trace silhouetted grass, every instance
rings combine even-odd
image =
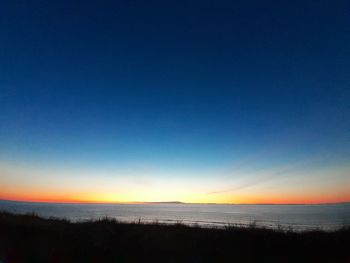
[[[211,228],[202,228],[198,226],[187,226],[179,222],[174,225],[167,225],[156,223],[147,224],[140,221],[133,223],[121,223],[114,219],[105,218],[95,221],[90,221],[75,223],[60,219],[43,219],[33,214],[27,215],[16,215],[0,211],[0,262],[161,262],[350,262],[350,228],[345,228],[334,232],[312,231],[299,233],[291,231],[283,231],[251,227],[240,227],[229,225],[223,229]]]

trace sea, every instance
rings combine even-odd
[[[200,204],[166,203],[128,204],[83,204],[49,203],[19,202],[8,201],[0,201],[0,211],[6,211],[19,214],[33,213],[46,218],[63,218],[74,222],[90,220],[96,220],[104,218],[114,218],[120,221],[127,222],[142,222],[146,223],[155,222],[169,224],[181,223],[189,225],[198,225],[203,227],[252,226],[291,230],[299,231],[312,230],[316,229],[330,231],[345,227],[350,226],[350,203],[309,205],[268,205],[222,204]]]

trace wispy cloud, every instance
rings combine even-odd
[[[263,172],[260,176],[252,178],[246,181],[235,186],[224,189],[220,189],[215,191],[208,192],[209,195],[215,194],[219,194],[223,193],[232,192],[248,188],[261,184],[271,181],[275,179],[279,179],[288,176],[304,171],[306,167],[316,162],[325,161],[330,156],[323,156],[321,157],[317,157],[306,160],[301,160],[285,167],[272,172]]]

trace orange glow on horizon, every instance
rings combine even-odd
[[[305,198],[299,197],[295,198],[267,197],[239,197],[228,199],[224,198],[219,200],[209,200],[211,199],[197,200],[199,199],[193,200],[187,199],[181,200],[143,200],[145,201],[137,200],[118,200],[103,198],[93,198],[70,196],[51,196],[39,195],[35,196],[19,195],[0,195],[0,200],[16,201],[23,202],[32,202],[55,203],[87,203],[96,204],[100,203],[121,204],[131,204],[150,203],[176,201],[187,203],[192,203],[205,204],[209,203],[218,204],[320,204],[337,203],[350,202],[350,195],[338,196],[323,198],[319,196],[317,197],[311,197]]]
[[[264,183],[258,180],[256,184],[249,184],[245,187],[237,188],[237,186],[245,185],[245,180],[226,182],[224,177],[219,177],[212,179],[211,175],[198,178],[165,176],[161,173],[153,175],[133,175],[114,172],[104,172],[80,170],[59,169],[51,171],[49,169],[3,164],[0,168],[0,174],[2,178],[0,186],[0,199],[7,200],[35,202],[64,203],[141,203],[177,201],[187,203],[249,204],[312,204],[329,203],[350,202],[350,195],[349,190],[350,181],[347,175],[350,170],[349,166],[330,168],[313,174],[293,177],[288,177]],[[251,180],[248,175],[247,182]]]

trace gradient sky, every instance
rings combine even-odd
[[[312,203],[350,201],[350,0],[323,0],[263,1],[259,0],[217,1],[31,1],[5,0],[0,2],[0,199],[44,201],[121,202],[170,201],[236,203]]]

